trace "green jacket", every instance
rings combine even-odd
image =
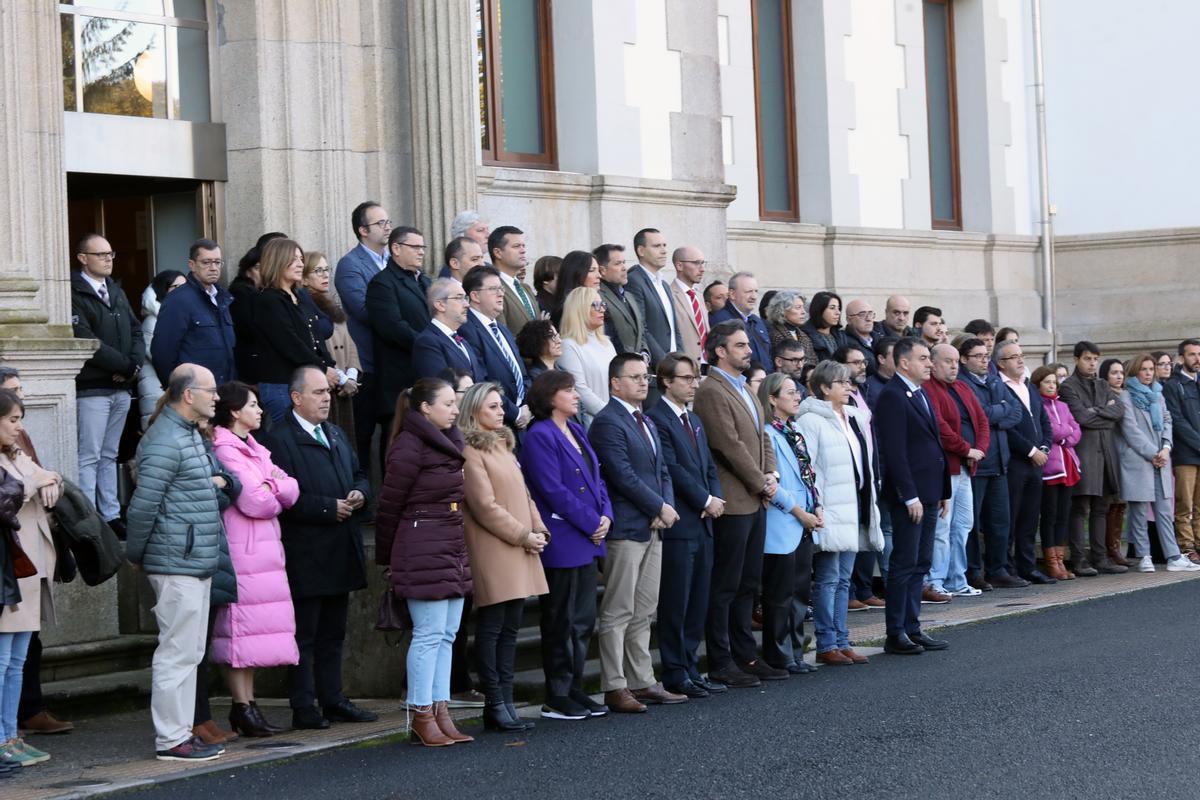
[[[209,578],[217,571],[219,556],[219,543],[223,528],[217,490],[211,478],[221,472],[194,423],[188,421],[168,405],[144,435],[137,449],[137,484],[127,511],[126,556],[130,562],[141,565],[148,574],[167,574]]]

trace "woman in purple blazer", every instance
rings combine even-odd
[[[526,399],[536,421],[527,428],[520,457],[528,488],[551,537],[541,556],[550,593],[540,596],[541,644],[547,696],[540,714],[546,718],[576,720],[606,714],[607,707],[592,700],[581,688],[588,647],[596,622],[597,557],[605,556],[605,540],[614,515],[595,455],[582,428],[570,420],[579,412],[579,398],[571,372],[549,370],[536,378]]]

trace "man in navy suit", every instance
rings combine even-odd
[[[948,648],[948,643],[925,635],[921,630],[919,616],[924,577],[930,569],[937,514],[948,513],[951,491],[948,464],[940,442],[936,413],[921,387],[932,376],[932,360],[928,347],[915,338],[905,337],[894,346],[893,353],[896,374],[881,392],[875,407],[875,421],[884,463],[884,494],[888,501],[893,530],[893,541],[886,595],[886,652],[907,655]]]
[[[601,665],[601,686],[608,709],[620,713],[645,712],[645,703],[666,704],[687,702],[688,696],[670,692],[655,680],[649,648],[651,619],[657,607],[663,546],[660,532],[674,525],[679,518],[661,441],[655,426],[640,409],[647,395],[649,374],[641,354],[627,353],[616,356],[609,365],[610,402],[595,417],[587,435],[598,457],[614,513],[608,538],[605,568],[605,591],[599,610],[598,634]]]
[[[486,379],[482,359],[458,332],[468,316],[468,306],[465,293],[460,283],[454,278],[439,278],[431,284],[427,297],[428,307],[433,316],[430,325],[418,335],[413,348],[414,369],[417,377],[438,377],[448,369],[461,370],[471,375],[474,382],[481,382]]]
[[[753,360],[761,365],[769,372],[774,371],[770,340],[765,324],[757,314],[758,304],[758,282],[751,272],[741,271],[733,274],[728,281],[729,297],[724,307],[710,315],[710,325],[714,326],[724,321],[732,319],[743,323],[750,339]],[[808,353],[807,357],[812,358],[814,354]]]
[[[682,353],[670,353],[658,364],[657,377],[662,397],[647,413],[657,426],[663,454],[672,481],[679,521],[662,532],[662,562],[657,621],[663,680],[666,690],[692,698],[701,698],[728,690],[723,684],[703,680],[697,665],[697,649],[704,636],[713,558],[712,520],[723,515],[725,506],[717,473],[700,416],[687,411],[695,396],[700,374],[698,363]]]
[[[367,288],[371,280],[388,265],[387,244],[392,225],[387,211],[377,201],[369,200],[358,205],[352,212],[351,221],[358,244],[338,260],[334,276],[334,284],[343,308],[347,314],[347,327],[359,354],[362,370],[359,381],[360,390],[354,397],[355,438],[359,461],[363,465],[369,465],[371,442],[379,415],[378,384],[374,361],[373,332],[367,315],[366,302]]]
[[[389,430],[397,399],[416,379],[413,363],[413,348],[417,336],[429,325],[430,317],[426,301],[430,279],[421,271],[426,247],[422,234],[415,228],[402,226],[393,229],[388,239],[389,261],[385,269],[373,278],[367,287],[366,304],[368,318],[373,334],[373,351],[378,378],[378,413],[385,431]],[[380,449],[382,458],[387,448],[385,443]]]
[[[470,305],[467,320],[458,331],[482,359],[486,379],[498,383],[503,389],[504,396],[505,424],[522,430],[530,423],[531,415],[525,401],[531,382],[512,333],[499,321],[504,309],[504,289],[499,272],[495,267],[479,266],[469,271],[465,277],[463,287]]]
[[[660,271],[667,263],[669,255],[666,239],[657,229],[647,228],[638,231],[634,238],[634,248],[638,263],[628,270],[627,291],[633,294],[641,304],[644,315],[646,342],[650,351],[650,368],[655,369],[659,361],[668,353],[681,350],[677,333],[678,327],[669,285],[661,278]]]

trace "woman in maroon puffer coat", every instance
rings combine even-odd
[[[462,614],[463,597],[473,591],[463,523],[463,436],[455,424],[458,413],[454,389],[441,379],[422,378],[399,397],[375,527],[377,564],[390,567],[391,588],[396,596],[405,599],[413,622],[413,635],[407,658],[408,703],[416,712],[411,726],[412,742],[437,747],[474,740],[456,729],[448,712],[452,647]]]

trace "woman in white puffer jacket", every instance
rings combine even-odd
[[[169,292],[185,283],[185,274],[175,270],[167,270],[157,274],[144,291],[141,300],[143,317],[142,329],[145,352],[145,363],[139,374],[137,388],[141,431],[145,431],[149,420],[155,410],[158,399],[163,393],[163,385],[154,369],[151,359],[151,344],[158,314],[163,300]]]
[[[874,451],[866,416],[858,409],[848,404],[852,383],[850,367],[831,361],[822,361],[814,370],[809,380],[810,397],[801,404],[796,426],[806,439],[812,456],[818,491],[824,511],[823,526],[814,531],[814,577],[813,610],[819,664],[848,665],[868,661],[850,648],[847,621],[850,581],[857,552],[883,549],[874,477]]]

